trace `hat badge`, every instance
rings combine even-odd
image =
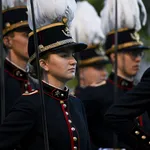
[[[41,52],[44,48],[44,47],[41,43],[38,47]]]
[[[62,31],[65,36],[70,37],[71,37],[71,35],[68,27],[65,27],[64,31],[63,29]]]
[[[9,28],[11,25],[8,21],[5,25],[6,28]]]
[[[140,42],[140,37],[138,33],[136,32],[130,34],[132,39],[138,42],[139,44]]]

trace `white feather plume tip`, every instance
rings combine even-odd
[[[118,0],[118,28],[125,28],[134,29],[137,31],[139,31],[141,29],[142,25],[145,25],[147,20],[147,13],[144,5],[142,1],[143,0]],[[116,10],[115,5],[115,0],[105,0],[105,4],[104,7],[101,12],[102,22],[103,22],[102,27],[105,34],[106,34],[111,31],[115,29],[115,22],[116,18],[115,13]],[[141,14],[143,14],[142,16],[143,20],[141,20]]]
[[[74,16],[74,12],[76,9],[76,4],[75,0],[34,0],[33,2],[34,6],[35,20],[36,24],[36,28],[39,28],[46,25],[57,22],[62,22],[62,20],[65,16],[68,20],[67,25],[69,26]],[[33,29],[32,21],[32,17],[31,10],[30,2],[29,0],[27,1],[28,15],[28,20],[30,28]]]
[[[73,38],[74,38],[75,41],[80,42],[86,43],[88,45],[93,45],[102,44],[104,41],[105,36],[104,35],[101,29],[101,22],[100,18],[97,13],[94,7],[86,1],[82,1],[84,2],[78,2],[77,5],[77,9],[75,13],[75,16],[72,22],[70,30]]]
[[[2,0],[2,8],[3,10],[14,7],[21,6],[26,6],[27,0]]]

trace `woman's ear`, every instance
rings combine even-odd
[[[46,72],[49,71],[48,65],[46,61],[47,60],[41,59],[39,61],[40,67],[44,69]]]

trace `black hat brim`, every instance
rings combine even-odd
[[[122,51],[129,50],[127,51],[134,50],[150,50],[150,47],[142,45],[136,45],[138,46],[134,46],[122,49],[120,50]]]
[[[39,53],[39,57],[41,57],[47,53],[52,52],[64,52],[62,51],[66,49],[64,48],[72,50],[76,53],[77,52],[79,52],[86,49],[87,47],[87,45],[83,43],[77,43],[73,42],[75,43],[70,43],[56,47],[52,49],[47,50],[41,53]],[[31,61],[28,62],[31,64],[33,64],[35,62],[36,58],[36,57]]]
[[[5,36],[12,32],[25,32],[30,33],[31,32],[31,28],[30,30],[28,23],[27,25],[23,25],[16,28],[14,28],[11,30],[5,33],[3,36]]]
[[[91,63],[87,64],[79,64],[79,67],[83,68],[86,67],[93,66],[91,67],[101,68],[101,67],[106,65],[111,63],[109,62],[111,61],[104,59],[102,60]]]
[[[61,51],[63,49],[68,48],[66,49],[71,49],[75,52],[79,52],[86,49],[87,47],[87,45],[83,43],[68,43],[70,44],[66,44],[53,49],[52,50],[53,51]],[[50,50],[50,51],[51,51],[51,50]]]

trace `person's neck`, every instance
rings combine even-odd
[[[24,60],[19,58],[14,54],[13,53],[9,53],[6,58],[8,60],[20,68],[24,70],[25,70],[27,63],[28,62]]]
[[[129,76],[125,75],[118,70],[117,75],[118,76],[128,81],[133,82],[134,78],[133,76]],[[111,71],[114,72],[114,70]]]
[[[56,88],[58,88],[62,90],[64,90],[65,89],[65,85],[66,81],[65,83],[59,80],[52,76],[44,74],[43,79],[43,81]]]

